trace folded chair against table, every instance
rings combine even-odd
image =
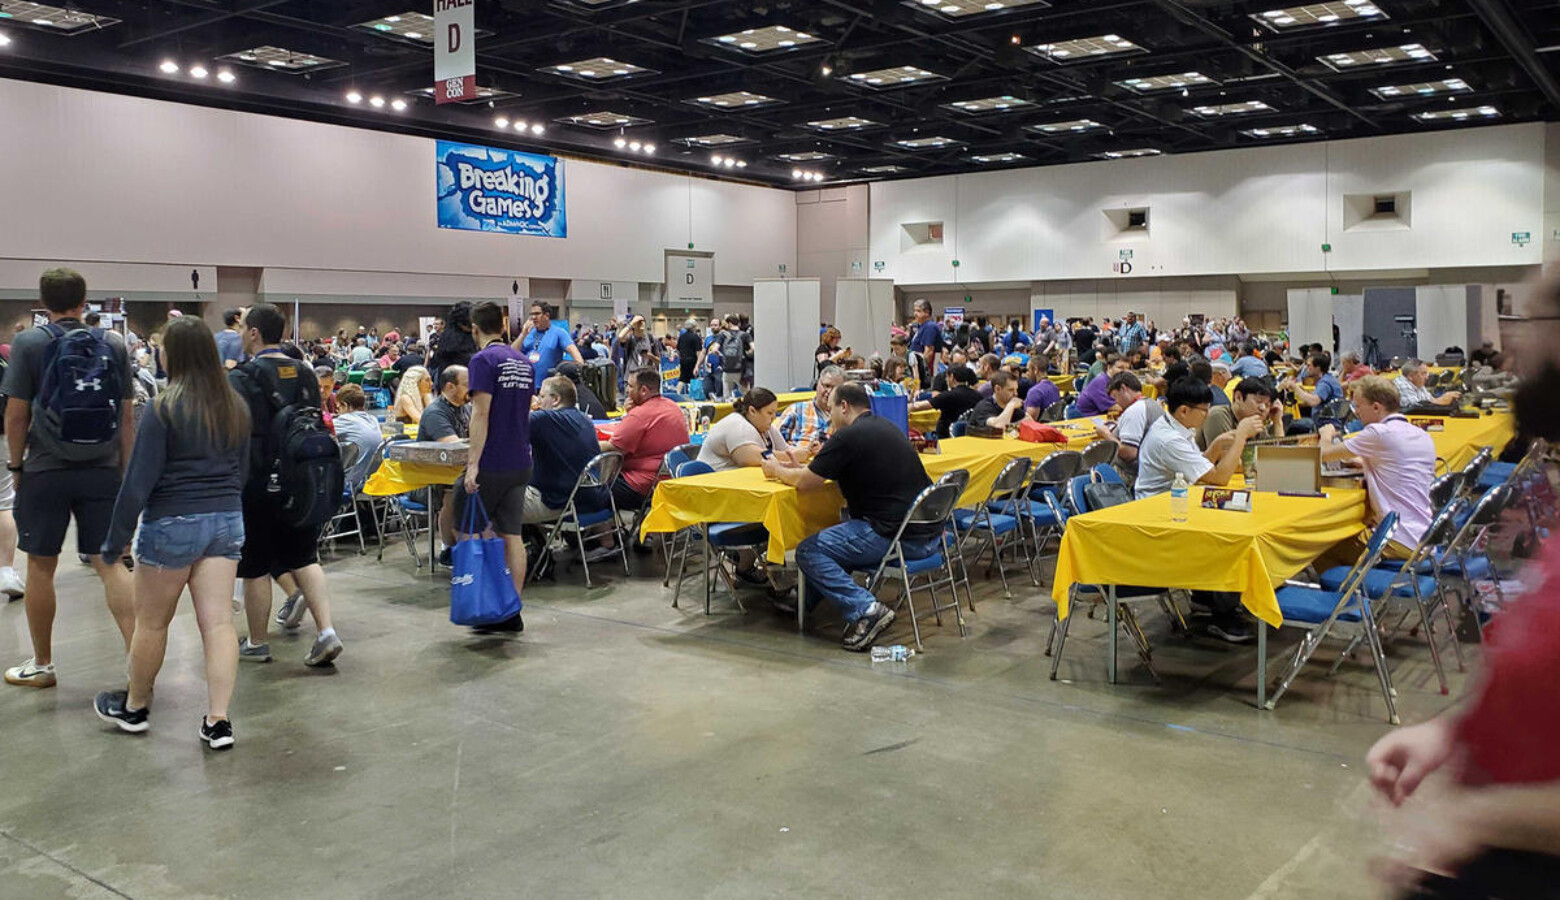
[[[688,527],[674,534],[672,540],[672,553],[678,557],[676,581],[672,606],[677,608],[690,551],[694,542],[698,541],[703,549],[703,572],[706,588],[705,613],[711,614],[711,593],[708,589],[708,581],[712,569],[720,578],[739,610],[746,611],[737,595],[734,578],[724,563],[725,554],[747,549],[761,555],[768,546],[768,532],[762,525],[755,523],[715,523]],[[676,476],[680,478],[713,473],[713,468],[706,463],[691,459],[677,469]],[[717,552],[712,566],[711,548]],[[680,553],[677,548],[679,539],[681,543]]]
[[[610,487],[621,472],[624,457],[617,451],[606,451],[588,461],[577,478],[560,516],[553,524],[542,544],[539,559],[530,564],[530,575],[546,572],[556,542],[565,531],[573,534],[583,569],[587,588],[592,587],[589,556],[585,547],[586,537],[613,537],[614,547],[624,566],[625,576],[630,573],[627,551],[627,536],[619,519]],[[581,509],[582,501],[591,496],[604,499],[605,507],[594,510]]]
[[[952,540],[949,545],[952,561],[957,567],[959,581],[964,587],[970,612],[974,612],[973,590],[962,548],[962,542]],[[944,473],[936,480],[936,484],[952,484],[957,487],[958,494],[961,498],[968,489],[970,474],[967,469],[959,468]]]
[[[1091,442],[1082,452],[1083,469],[1091,470],[1100,464],[1113,465],[1117,457],[1120,445],[1116,441],[1102,439]]]
[[[1513,498],[1513,488],[1507,484],[1487,489],[1473,504],[1471,509],[1456,516],[1458,530],[1445,549],[1433,555],[1430,568],[1437,582],[1452,579],[1464,585],[1466,602],[1473,608],[1475,620],[1481,632],[1488,613],[1503,607],[1505,603],[1500,574],[1493,565],[1486,549],[1490,529],[1498,522]],[[1493,610],[1485,608],[1489,605],[1489,594],[1494,596]],[[1480,590],[1480,585],[1489,585],[1488,592]]]
[[[1461,471],[1463,477],[1462,488],[1464,496],[1471,499],[1477,495],[1481,489],[1478,483],[1493,460],[1493,449],[1487,446],[1480,449]]]
[[[953,548],[956,539],[949,536],[948,531],[962,488],[955,480],[940,481],[923,490],[917,497],[896,531],[890,547],[882,561],[867,580],[866,589],[873,593],[886,580],[899,580],[904,589],[895,606],[907,605],[917,648],[921,648],[921,634],[913,597],[916,590],[925,590],[931,598],[931,612],[940,628],[942,611],[953,611],[961,637],[968,633],[957,595],[958,574],[955,570]],[[931,554],[917,557],[907,556],[902,535],[912,526],[936,527],[938,536]],[[947,587],[952,602],[945,604],[938,603],[937,590]]]
[[[321,531],[319,545],[322,550],[333,541],[356,536],[361,556],[366,554],[363,523],[356,501],[356,492],[362,487],[345,480],[341,504]],[[343,470],[350,475],[356,467],[361,451],[358,445],[349,441],[337,441],[340,448]]]
[[[1398,600],[1412,600],[1429,647],[1442,694],[1449,694],[1449,688],[1434,631],[1436,612],[1443,615],[1460,672],[1466,669],[1455,630],[1455,623],[1446,594],[1446,582],[1431,575],[1436,554],[1449,545],[1458,530],[1457,522],[1466,503],[1459,498],[1442,508],[1436,515],[1407,560],[1382,562],[1364,574],[1363,591],[1368,598],[1379,605],[1378,622],[1383,616],[1386,604]],[[1324,590],[1339,591],[1352,571],[1352,567],[1338,566],[1320,573],[1319,582]],[[1363,639],[1362,633],[1356,636],[1334,664],[1332,672],[1336,671]],[[1415,610],[1409,608],[1390,631],[1395,632]]]
[[[1307,632],[1266,704],[1267,709],[1273,709],[1299,672],[1338,623],[1357,626],[1362,630],[1362,641],[1369,648],[1387,708],[1389,721],[1395,725],[1401,723],[1395,705],[1395,695],[1381,642],[1378,625],[1365,586],[1366,575],[1380,563],[1387,543],[1397,527],[1397,514],[1388,512],[1374,530],[1365,550],[1336,590],[1297,584],[1286,584],[1276,591],[1284,625],[1306,628]],[[1259,679],[1266,679],[1266,658],[1259,658]]]
[[[1036,587],[1039,581],[1034,576],[1027,531],[1022,521],[1029,511],[1027,494],[1029,469],[1032,463],[1026,456],[1008,462],[998,475],[986,500],[972,509],[958,509],[951,515],[957,538],[961,543],[970,537],[978,537],[982,542],[973,557],[977,562],[988,549],[992,552],[992,562],[987,572],[995,568],[1002,582],[1005,596],[1011,599],[1011,591],[1006,578],[1002,555],[1009,547],[1017,547]]]
[[[1075,450],[1058,450],[1036,463],[1034,474],[1031,479],[1030,496],[1035,497],[1040,493],[1049,493],[1059,504],[1063,503],[1067,482],[1084,471],[1082,453]]]

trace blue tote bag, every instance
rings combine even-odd
[[[870,409],[873,415],[887,420],[895,425],[902,431],[908,434],[909,426],[908,398],[904,395],[888,396],[874,394],[869,396]]]
[[[522,605],[505,560],[505,543],[502,537],[484,538],[480,536],[488,524],[488,517],[479,495],[468,495],[460,531],[460,539],[452,550],[453,566],[451,581],[450,621],[454,624],[464,626],[478,626],[498,623],[513,617],[521,611]]]

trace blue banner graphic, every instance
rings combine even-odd
[[[437,194],[438,226],[444,228],[563,238],[568,237],[562,161],[554,157],[443,141],[437,141]]]

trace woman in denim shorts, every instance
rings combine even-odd
[[[162,336],[170,382],[144,415],[116,503],[110,531],[101,550],[105,558],[118,561],[141,519],[135,543],[135,628],[130,647],[129,682],[125,690],[99,692],[93,705],[99,717],[130,733],[148,730],[153,683],[164,659],[168,628],[183,590],[189,586],[204,646],[208,707],[199,735],[213,750],[231,748],[234,738],[227,711],[236,678],[239,646],[230,607],[244,536],[241,500],[251,423],[246,403],[228,385],[211,331],[197,316],[171,320]]]

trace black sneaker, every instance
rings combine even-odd
[[[768,595],[771,605],[778,611],[794,617],[797,612],[797,593],[794,587],[783,591],[769,590]]]
[[[1256,636],[1253,630],[1245,623],[1238,619],[1224,619],[1212,622],[1206,626],[1206,633],[1212,637],[1233,644],[1246,644],[1255,640]]]
[[[521,633],[524,629],[524,622],[520,613],[516,613],[513,617],[496,623],[486,624],[473,627],[473,633],[481,635],[499,633]]]
[[[752,566],[746,569],[737,569],[736,574],[737,578],[746,584],[754,586],[767,587],[770,583],[766,573],[761,570],[756,566]]]
[[[131,733],[141,733],[149,730],[149,709],[131,710],[127,708],[128,691],[104,691],[97,694],[94,703],[94,710],[101,720],[115,725],[122,730]]]
[[[440,552],[437,559],[439,565],[449,568],[453,568],[453,564],[452,549],[447,547]]]
[[[876,638],[896,618],[893,610],[878,602],[874,602],[862,617],[846,626],[842,641],[845,649],[858,652],[869,650]]]
[[[229,749],[233,746],[235,741],[231,722],[227,719],[211,722],[207,718],[203,717],[199,733],[201,739],[213,750],[224,750]]]

